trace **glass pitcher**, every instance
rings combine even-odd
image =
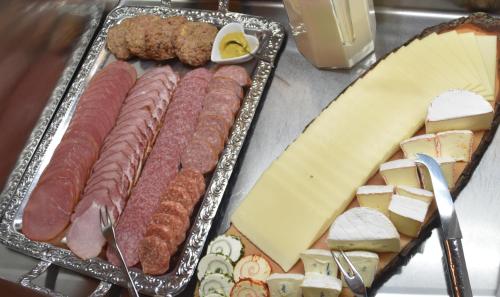
[[[306,59],[317,67],[330,69],[341,68],[350,68],[374,50],[375,26],[375,17],[372,0],[283,0],[288,16],[293,35],[299,50]]]

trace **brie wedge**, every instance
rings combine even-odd
[[[366,185],[358,188],[356,195],[358,202],[362,207],[367,207],[376,209],[387,215],[388,215],[388,207],[391,198],[395,188],[391,185],[386,186],[380,185]]]
[[[366,250],[378,252],[399,252],[400,248],[400,237],[395,227],[392,223],[385,215],[378,211],[370,208],[362,207],[356,207],[348,210],[336,218],[329,231],[327,241],[330,248],[338,250]]]
[[[306,276],[301,286],[303,295],[305,297],[338,297],[342,289],[341,281],[335,277],[327,276]]]
[[[267,284],[269,288],[270,297],[302,297],[302,292],[301,285],[304,279],[304,275],[300,274],[282,274],[274,273],[269,276],[267,280]]]
[[[408,186],[399,186],[397,187],[396,188],[396,194],[407,197],[412,198],[423,201],[429,203],[433,202],[434,196],[433,192],[423,189],[410,187]]]
[[[428,109],[427,119],[425,123],[426,133],[431,133],[450,130],[486,130],[490,128],[493,117],[493,109],[490,103],[480,95],[474,93],[469,91],[461,90],[452,90],[441,94],[433,100]]]
[[[391,161],[381,164],[380,169],[380,173],[387,185],[405,185],[415,187],[420,187],[420,181],[418,175],[416,164],[413,160],[407,159],[400,159]]]
[[[429,203],[420,200],[398,195],[394,195],[389,206],[390,218],[400,233],[413,237],[417,237],[421,227],[424,221],[429,207]]]
[[[454,131],[449,131],[437,133],[437,138],[439,154],[440,157],[450,157],[457,161],[462,161],[469,162],[471,158],[473,139],[473,132],[469,130],[452,130]]]
[[[455,181],[454,170],[455,160],[449,157],[445,157],[441,158],[436,158],[437,162],[439,163],[444,176],[448,184],[448,188],[453,188]],[[422,183],[424,189],[431,191],[433,190],[432,182],[429,173],[427,169],[424,165],[419,164],[418,169]]]
[[[408,139],[401,142],[400,146],[404,154],[406,159],[416,159],[416,153],[423,153],[429,155],[433,157],[437,157],[436,138],[436,134],[426,134],[422,135],[419,135]]]
[[[338,268],[329,250],[315,249],[310,249],[301,253],[300,257],[304,265],[305,274],[308,275],[312,273],[315,274],[319,274],[336,277]]]
[[[345,253],[358,272],[361,276],[366,287],[370,287],[372,284],[376,273],[379,260],[378,254],[372,252],[364,251],[350,251]],[[342,283],[344,287],[348,287],[342,274],[341,277]],[[348,267],[343,258],[339,258],[344,267]]]

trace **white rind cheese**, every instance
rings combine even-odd
[[[436,160],[440,165],[443,174],[447,182],[450,189],[455,185],[454,166],[456,162],[451,158],[436,158]],[[422,183],[424,189],[431,191],[433,190],[432,182],[429,173],[427,169],[424,165],[419,164],[418,169]]]
[[[390,185],[382,186],[384,185],[367,185],[358,188],[356,195],[358,202],[362,207],[367,207],[376,209],[387,215],[388,215],[388,207],[391,198],[394,191],[394,186]]]
[[[312,273],[315,274],[319,274],[336,277],[338,268],[329,250],[315,249],[310,249],[301,253],[300,257],[304,265],[305,274],[307,275]]]
[[[349,209],[337,218],[332,225],[328,234],[327,241],[330,248],[340,250],[365,250],[379,252],[399,252],[400,248],[400,237],[395,227],[392,223],[385,215],[378,211],[370,208],[360,207]]]
[[[418,174],[417,167],[415,161],[408,159],[400,159],[391,161],[381,164],[380,169],[380,173],[387,185],[405,185],[415,187],[420,187],[420,182]]]
[[[449,131],[437,133],[438,148],[440,157],[448,157],[452,158],[456,161],[462,161],[469,162],[471,158],[473,139],[473,132],[469,130],[452,130],[454,131]]]
[[[434,200],[434,196],[433,192],[423,189],[406,186],[399,186],[397,187],[396,188],[396,194],[423,201],[429,203],[430,203]]]
[[[423,135],[419,135],[408,139],[401,142],[400,146],[404,154],[406,159],[416,159],[416,153],[423,153],[429,155],[433,157],[437,157],[436,134],[425,134]]]
[[[413,237],[417,237],[421,227],[424,221],[429,207],[429,203],[419,200],[403,196],[398,195],[394,195],[389,206],[390,218],[400,233]]]
[[[364,251],[350,251],[345,253],[349,259],[356,269],[356,270],[361,276],[366,287],[371,287],[376,273],[379,260],[378,254],[372,252]],[[344,267],[348,267],[344,259],[340,256],[340,260]],[[347,287],[343,275],[341,275],[342,283],[344,287]]]
[[[493,109],[490,103],[485,100],[482,96],[469,91],[461,90],[451,90],[440,95],[433,100],[428,109],[427,119],[425,123],[426,129],[426,133],[432,133],[451,130],[489,130],[493,117]]]
[[[267,284],[269,288],[270,297],[302,297],[302,292],[301,285],[304,279],[304,275],[300,274],[281,274],[275,273],[271,274],[267,280]]]
[[[340,280],[334,277],[326,276],[306,276],[301,286],[303,295],[305,297],[338,297],[342,289],[342,284]]]

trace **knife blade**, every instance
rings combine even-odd
[[[452,197],[448,189],[448,184],[441,170],[439,163],[433,158],[424,154],[417,154],[416,162],[425,166],[429,172],[433,188],[435,198],[440,218],[441,228],[443,239],[443,245],[448,267],[448,274],[451,286],[452,295],[456,297],[462,296],[466,297],[473,296],[468,275],[465,259],[461,242],[462,236]]]

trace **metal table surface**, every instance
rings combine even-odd
[[[232,178],[232,184],[225,196],[225,207],[223,219],[215,233],[223,233],[228,226],[228,216],[248,192],[262,173],[279,154],[293,141],[313,118],[350,83],[358,77],[374,61],[427,27],[466,14],[453,1],[376,1],[377,32],[375,53],[369,56],[353,69],[332,71],[318,70],[306,61],[297,50],[293,38],[289,37],[276,68],[274,78],[260,107],[260,112],[254,124],[253,131],[239,160],[239,169]],[[500,202],[500,135],[496,136],[470,182],[458,198],[456,206],[464,237],[463,243],[474,295],[479,296],[500,296],[499,282],[500,250]],[[437,232],[435,229],[430,238],[420,245],[418,252],[394,275],[377,291],[376,296],[448,296],[443,264],[443,257]],[[53,271],[35,281],[41,285],[46,284],[69,296],[87,296],[97,285],[96,281],[61,268],[57,273]],[[0,278],[15,281],[35,265],[35,260],[11,251],[0,245]],[[232,1],[230,10],[268,17],[287,24],[287,18],[281,2],[249,1]],[[205,8],[215,9],[216,3],[197,2],[174,2],[174,6]],[[109,296],[127,295],[125,291],[115,287]],[[182,295],[192,296],[193,282]]]

